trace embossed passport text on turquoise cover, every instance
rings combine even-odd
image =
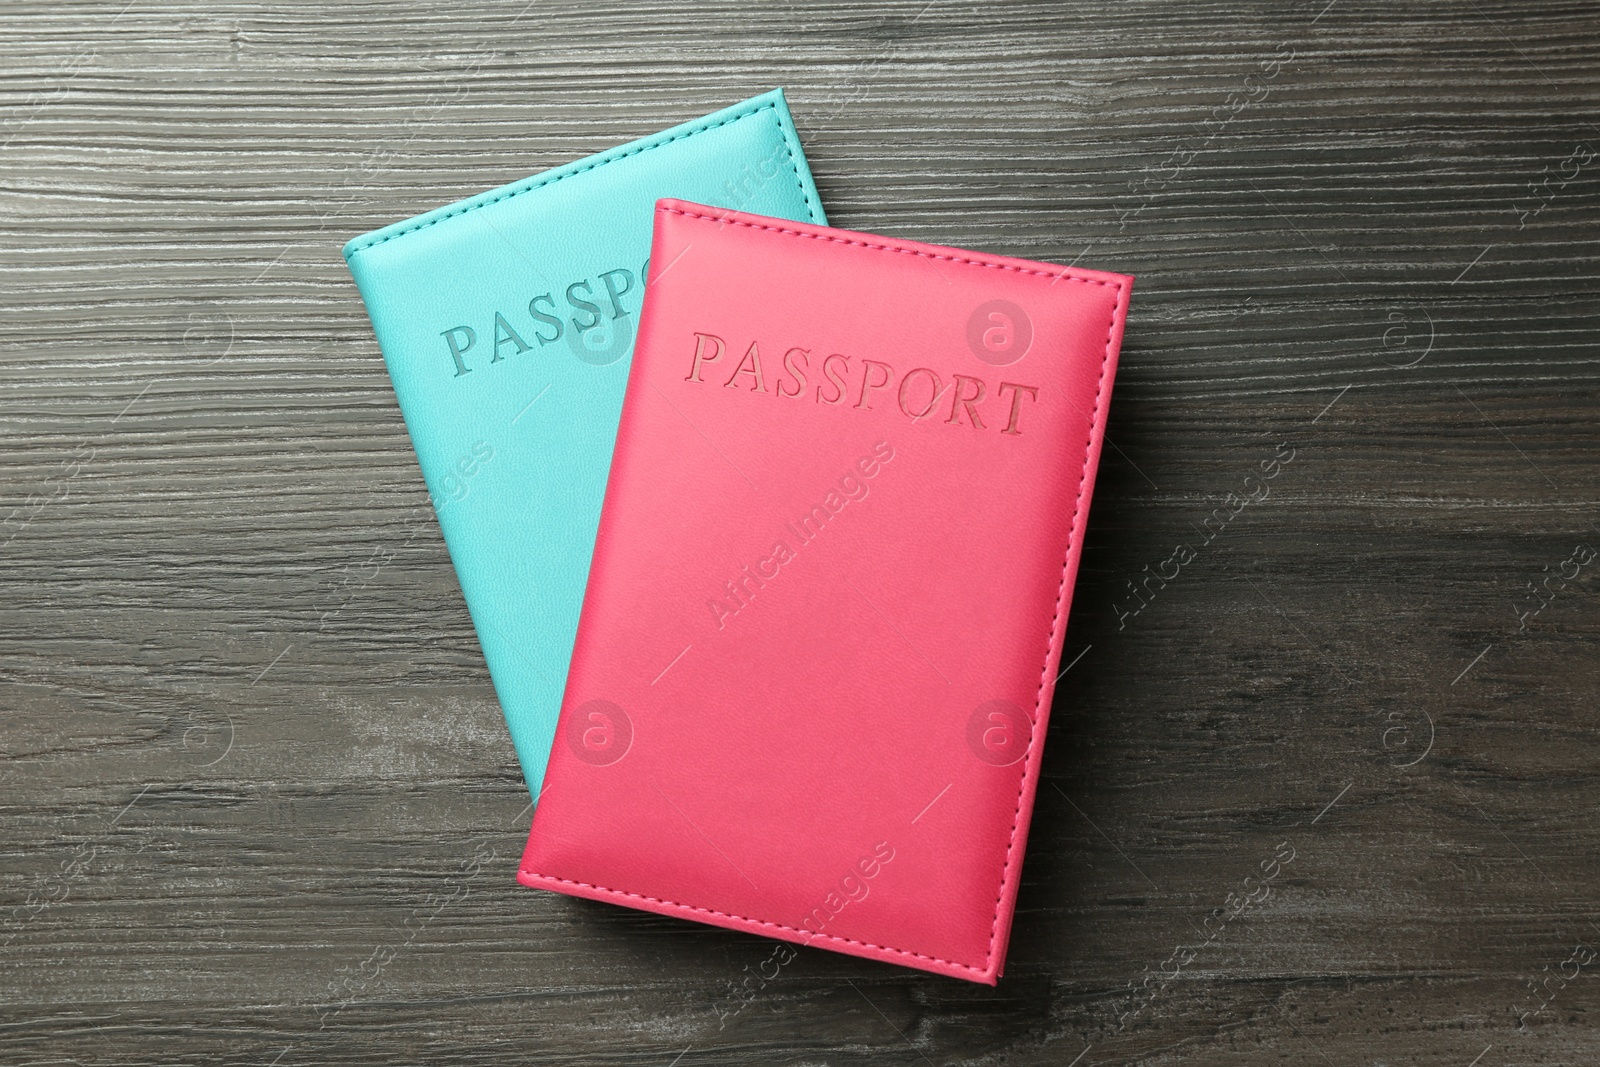
[[[668,197],[821,224],[825,217],[780,89],[702,118],[352,239],[344,251],[375,331],[531,793],[538,797],[557,719],[602,503],[644,287],[655,202]]]

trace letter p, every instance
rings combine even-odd
[[[621,317],[625,313],[620,302],[620,297],[631,291],[633,284],[633,277],[627,269],[618,268],[600,275],[600,279],[604,285],[607,292],[613,313],[613,319]],[[620,290],[614,278],[620,275],[621,279],[621,285]]]
[[[696,344],[690,373],[685,380],[698,382],[702,381],[700,375],[702,364],[717,362],[724,353],[726,346],[724,340],[717,336],[695,332]],[[711,354],[707,354],[708,341],[713,349]]]
[[[472,348],[476,341],[475,331],[465,325],[449,328],[441,334],[447,342],[455,367],[455,376],[459,377],[469,372],[469,368],[465,365],[463,358],[464,353]],[[464,342],[457,337],[464,334]]]

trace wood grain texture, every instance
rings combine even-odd
[[[1418,5],[895,0],[752,3],[570,2],[297,4],[8,0],[0,26],[0,587],[0,1062],[20,1064],[912,1064],[1574,1065],[1600,1062],[1597,608],[1593,566],[1536,602],[1528,589],[1600,537],[1599,27],[1592,3],[1444,0]],[[842,226],[1139,275],[1097,493],[1056,703],[1006,979],[994,991],[811,949],[760,985],[766,941],[515,887],[528,798],[363,309],[338,253],[348,236],[711,110],[784,84],[832,220]],[[1176,578],[1130,590],[1182,545],[1193,553]]]

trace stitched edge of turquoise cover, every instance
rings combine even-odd
[[[780,88],[693,121],[350,240],[343,252],[366,305],[531,794],[538,797],[565,684],[630,362],[657,200],[666,196],[825,225],[825,216]]]

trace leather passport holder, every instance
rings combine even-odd
[[[348,243],[344,255],[362,293],[530,791],[537,797],[551,742],[576,627],[637,326],[655,202],[674,194],[820,223],[824,214],[780,89],[714,114],[367,234]]]
[[[1046,728],[1130,290],[1130,277],[899,241],[664,199],[657,207],[650,283],[545,794],[536,812],[518,880],[524,884],[994,984],[1003,967]]]

